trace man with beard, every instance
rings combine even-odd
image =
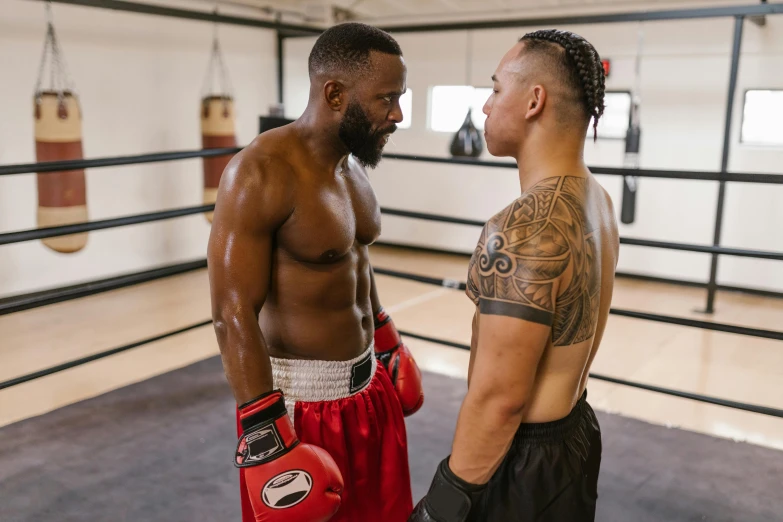
[[[417,411],[423,400],[419,370],[378,300],[367,250],[380,234],[382,216],[364,167],[376,167],[388,138],[402,119],[399,99],[406,89],[406,69],[399,46],[389,34],[364,24],[348,23],[329,28],[316,42],[309,57],[310,93],[307,109],[296,122],[265,132],[232,159],[221,179],[208,250],[208,258],[214,325],[227,378],[236,400],[239,438],[234,464],[240,469],[243,521],[405,521],[412,509],[404,416]]]

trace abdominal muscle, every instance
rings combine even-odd
[[[361,355],[371,343],[374,329],[369,292],[370,286],[369,265],[352,251],[344,259],[332,264],[314,265],[279,258],[274,270],[272,286],[259,316],[259,323],[270,357],[324,360],[349,360]]]

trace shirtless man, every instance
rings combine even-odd
[[[295,123],[265,132],[232,159],[221,179],[208,251],[214,325],[227,378],[238,405],[239,442],[234,463],[239,467],[244,521],[363,522],[368,520],[403,522],[412,510],[404,415],[415,412],[423,402],[419,370],[377,298],[367,248],[379,236],[382,216],[364,167],[376,167],[387,139],[402,119],[399,99],[406,89],[406,70],[400,48],[390,35],[367,25],[353,23],[334,26],[320,36],[309,55],[310,93],[307,109]]]
[[[601,452],[601,437],[598,422],[586,399],[587,375],[602,338],[609,311],[618,252],[618,234],[611,200],[590,173],[582,160],[585,138],[591,116],[597,122],[604,108],[604,72],[595,48],[580,36],[561,31],[539,31],[526,35],[502,59],[493,77],[494,90],[484,107],[487,148],[492,155],[516,158],[522,195],[486,223],[469,266],[467,293],[477,307],[474,318],[467,392],[459,414],[451,455],[440,463],[430,489],[411,516],[410,521],[462,522],[466,521],[497,522],[581,522],[594,520]]]

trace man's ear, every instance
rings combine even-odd
[[[530,92],[530,96],[527,107],[525,118],[528,119],[538,116],[542,112],[547,99],[547,93],[545,89],[542,85],[538,84],[533,86]]]
[[[330,80],[325,83],[323,92],[328,107],[335,111],[339,111],[342,107],[345,101],[345,87],[340,81]]]

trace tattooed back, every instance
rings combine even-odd
[[[585,388],[590,365],[599,347],[609,312],[618,252],[618,235],[611,200],[601,186],[589,175],[551,177],[541,181],[488,221],[483,229],[469,266],[467,293],[482,314],[504,315],[551,326],[551,335],[541,361],[526,422],[543,422],[567,413],[574,401]]]

